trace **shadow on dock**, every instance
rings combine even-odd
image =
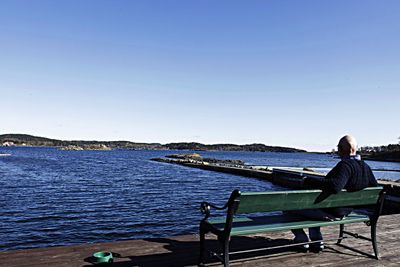
[[[113,257],[119,259],[111,265],[113,266],[120,267],[134,266],[153,267],[176,266],[197,266],[199,257],[199,241],[184,241],[168,238],[153,238],[151,239],[142,239],[147,242],[154,243],[154,246],[148,246],[148,253],[154,249],[159,251],[161,245],[163,249],[163,253],[153,253],[145,255],[133,255],[125,254],[123,255],[113,252]],[[234,237],[231,242],[231,251],[233,252],[244,248],[250,250],[262,247],[271,247],[291,244],[291,240],[287,239],[272,239],[264,237]],[[232,261],[259,258],[267,258],[280,257],[283,255],[296,253],[292,248],[280,248],[267,251],[250,252],[240,255],[234,255],[230,257]],[[207,248],[216,251],[220,248],[217,240],[207,240]],[[206,259],[207,264],[211,266],[219,264],[218,260],[209,256]],[[84,260],[89,263],[83,267],[93,266],[93,260],[91,256]]]

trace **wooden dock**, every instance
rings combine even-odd
[[[132,266],[147,266],[152,267],[163,266],[196,266],[199,252],[199,240],[197,235],[187,235],[182,236],[122,241],[107,243],[88,244],[60,247],[19,250],[0,253],[0,267],[7,267],[47,266],[66,267],[78,267],[94,266],[91,262],[91,255],[97,251],[112,251],[116,256],[113,266],[117,267]],[[357,249],[371,254],[372,250],[370,242],[352,238],[345,239],[342,243],[349,248],[336,245],[334,241],[326,241],[327,246],[325,250],[319,254],[311,253],[300,253],[285,249],[259,252],[252,255],[243,255],[239,258],[232,256],[232,266],[336,266],[346,267],[363,266],[400,266],[400,254],[398,248],[400,244],[400,230],[399,225],[400,215],[388,215],[380,217],[378,225],[378,241],[381,259],[376,260],[356,252]],[[291,232],[285,233],[275,233],[253,236],[233,237],[231,243],[233,251],[243,248],[249,249],[288,243],[292,237]],[[338,227],[326,227],[322,231],[326,240],[336,238],[338,234]],[[348,229],[367,235],[369,228],[362,224],[348,225]],[[215,259],[209,259],[206,266],[222,266]],[[207,243],[212,246],[216,246],[216,241],[212,240]]]

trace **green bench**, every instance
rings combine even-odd
[[[199,264],[203,265],[204,261],[206,234],[209,233],[216,235],[221,247],[221,253],[212,252],[212,255],[220,259],[224,264],[224,266],[229,266],[229,243],[232,236],[253,234],[269,232],[284,231],[295,229],[336,225],[340,226],[339,236],[337,242],[339,245],[345,234],[354,237],[368,240],[372,242],[374,254],[369,256],[379,259],[376,238],[376,225],[382,209],[384,197],[384,192],[381,187],[369,187],[360,191],[350,192],[343,190],[337,194],[333,194],[328,196],[324,195],[321,190],[302,190],[267,192],[256,192],[242,193],[238,190],[234,190],[226,204],[221,208],[207,202],[201,203],[201,211],[205,216],[200,223],[200,255]],[[375,205],[372,213],[368,215],[353,212],[345,218],[332,221],[328,221],[307,219],[303,217],[285,213],[281,214],[276,214],[279,211],[285,211],[322,208],[368,206]],[[371,238],[369,238],[350,232],[344,230],[344,225],[351,223],[359,223],[363,222],[370,226],[371,234]],[[211,213],[211,209],[220,210],[226,210],[226,216],[222,219],[210,219]],[[275,212],[275,214],[260,214],[264,212]],[[286,246],[294,246],[299,244],[289,244]],[[240,214],[245,216],[235,216]],[[270,247],[262,249],[272,249]]]

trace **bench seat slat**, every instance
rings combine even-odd
[[[344,224],[361,222],[365,222],[369,220],[369,216],[353,213],[352,213],[345,218],[331,221],[308,220],[303,217],[291,215],[273,215],[254,217],[235,218],[233,222],[233,226],[231,231],[231,235],[239,235],[254,234],[264,232],[270,232],[304,228]],[[218,229],[222,231],[225,224],[223,219],[209,220],[209,223]]]

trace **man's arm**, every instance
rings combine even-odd
[[[368,186],[379,186],[377,181],[370,167],[367,164],[367,169],[369,182]]]
[[[304,180],[304,185],[308,186],[314,189],[322,189],[324,182],[324,178],[309,177],[305,177]]]

